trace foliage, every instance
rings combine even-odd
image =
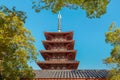
[[[102,15],[106,13],[106,9],[108,4],[110,1],[111,0],[36,0],[38,1],[34,1],[33,4],[33,9],[37,10],[35,11],[38,12],[44,9],[49,10],[50,10],[54,13],[56,13],[61,10],[61,9],[65,7],[66,8],[72,9],[76,9],[80,8],[86,11],[87,17],[92,18],[98,18]]]
[[[25,19],[26,17],[24,12],[20,11],[16,11],[14,7],[12,10],[10,10],[4,6],[3,5],[0,9],[0,59],[2,59],[2,68],[3,68],[2,72],[2,76],[4,80],[20,80],[21,77],[34,77],[34,75],[30,66],[27,65],[28,61],[32,60],[36,60],[36,50],[34,44],[33,44],[35,41],[31,34],[29,30],[26,29],[24,25]]]
[[[106,42],[112,45],[113,47],[113,49],[112,49],[110,57],[109,57],[105,59],[105,63],[106,63],[112,66],[112,70],[111,68],[108,78],[110,80],[119,80],[120,78],[120,28],[116,27],[117,26],[113,23],[112,23],[109,29],[109,32],[106,33]]]

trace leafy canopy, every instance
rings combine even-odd
[[[0,9],[0,59],[2,59],[2,64],[1,64],[3,69],[1,73],[3,79],[6,80],[20,80],[20,78],[29,77],[34,77],[34,75],[30,66],[27,65],[28,61],[32,60],[36,60],[36,49],[33,43],[35,42],[35,41],[31,34],[29,30],[26,29],[24,25],[25,19],[26,17],[24,12],[20,11],[16,11],[14,7],[12,10],[10,10],[4,6],[3,5]]]
[[[110,27],[108,32],[107,32],[105,36],[106,36],[106,42],[112,45],[113,47],[113,49],[112,49],[110,57],[109,57],[105,59],[105,63],[111,65],[112,66],[112,70],[111,68],[108,78],[110,80],[119,80],[120,78],[120,28],[115,25],[115,23],[112,23]]]
[[[44,9],[47,10],[51,10],[51,12],[56,13],[62,9],[63,8],[76,9],[80,8],[86,11],[87,17],[92,18],[98,18],[102,15],[106,13],[106,9],[108,4],[110,1],[111,0],[35,0],[33,3],[33,9],[35,9],[37,13],[38,12],[39,12]]]

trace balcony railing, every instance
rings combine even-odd
[[[58,58],[54,58],[56,59],[49,59],[49,61],[68,61],[68,59],[63,58],[65,59]]]
[[[57,51],[66,51],[68,49],[61,47],[54,47],[50,50]]]
[[[52,39],[52,41],[66,41],[66,39],[60,38],[56,38]]]
[[[56,69],[54,70],[59,69],[57,70],[62,69],[63,70],[67,68],[64,66],[59,66],[55,67],[57,66],[52,66],[51,68],[52,70]]]

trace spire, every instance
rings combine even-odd
[[[58,18],[58,32],[61,32],[61,19],[62,17],[59,11]]]

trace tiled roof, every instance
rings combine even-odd
[[[106,77],[108,73],[108,71],[106,70],[35,70],[34,73],[36,74],[36,78],[106,78]]]

